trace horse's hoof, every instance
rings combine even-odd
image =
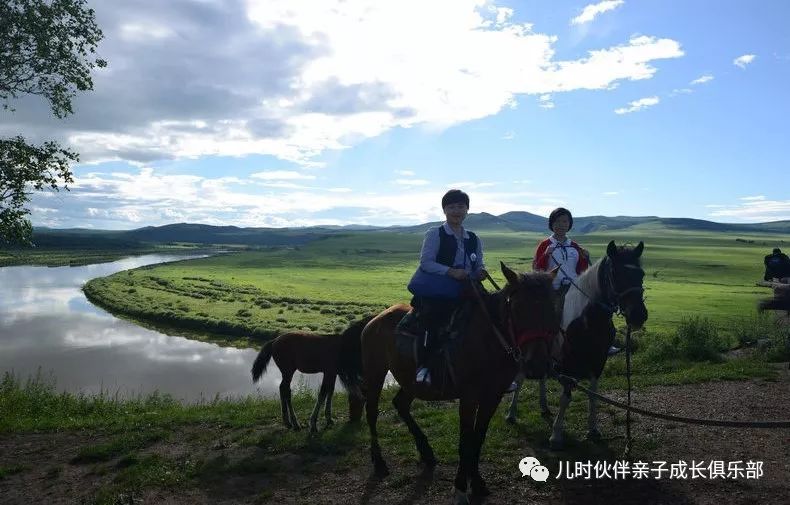
[[[462,491],[457,488],[454,488],[454,492],[453,505],[469,505],[469,499],[467,493]]]
[[[317,426],[311,425],[309,431],[310,434],[317,434],[318,432]]]
[[[330,419],[327,419],[326,423],[326,427],[328,428],[334,426],[334,421]]]
[[[589,430],[587,434],[587,439],[591,441],[596,442],[600,441],[602,439],[602,435],[598,429],[592,429],[594,430]]]
[[[473,481],[471,485],[472,494],[474,497],[483,498],[491,495],[491,493],[483,480],[482,482],[476,485]]]
[[[421,455],[421,462],[425,465],[429,467],[435,467],[438,463],[438,461],[435,456],[431,453],[432,454],[425,455]]]
[[[375,473],[378,478],[383,478],[387,477],[390,473],[390,472],[386,464],[382,461],[383,462],[375,463]]]
[[[551,450],[556,451],[560,451],[564,449],[564,441],[561,439],[552,437],[549,441],[549,446]]]
[[[508,415],[509,416],[506,416],[505,420],[508,424],[515,425],[517,421],[516,417]]]
[[[299,431],[301,430],[301,426],[298,424],[294,424],[293,423],[292,428],[295,431]]]
[[[553,415],[551,411],[547,409],[541,411],[541,416],[544,418],[553,418]]]

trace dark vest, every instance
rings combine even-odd
[[[456,238],[453,234],[449,234],[445,231],[444,226],[440,226],[439,229],[440,244],[436,259],[436,262],[453,268],[457,249],[457,243]],[[469,238],[464,240],[464,249],[467,259],[472,253],[476,253],[478,244],[478,238],[474,233],[467,231]],[[476,270],[479,258],[475,258],[475,262],[470,260],[472,271]]]

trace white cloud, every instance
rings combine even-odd
[[[535,32],[529,23],[515,22],[513,10],[478,0],[452,0],[383,2],[376,0],[234,0],[196,3],[106,0],[96,10],[106,37],[101,52],[111,65],[95,74],[95,92],[78,97],[74,107],[79,113],[65,122],[52,121],[45,110],[0,121],[0,133],[32,131],[44,138],[57,137],[77,148],[86,163],[120,159],[145,164],[154,160],[218,155],[241,156],[263,153],[307,166],[322,166],[317,157],[327,150],[341,150],[392,129],[423,125],[436,130],[493,115],[516,104],[518,95],[543,95],[578,90],[606,90],[625,80],[649,79],[656,73],[655,61],[684,55],[677,41],[647,36],[634,37],[619,45],[599,48],[576,60],[555,59],[556,35]],[[150,28],[151,37],[137,36]]]
[[[734,59],[733,64],[743,69],[755,59],[756,55],[752,54],[745,54]]]
[[[293,171],[288,171],[277,170],[273,171],[264,171],[251,174],[250,177],[263,180],[269,181],[276,180],[274,181],[291,180],[311,180],[316,179],[316,176]]]
[[[541,108],[550,109],[554,108],[555,104],[553,103],[551,94],[543,94],[538,97],[539,105]]]
[[[691,85],[697,85],[706,83],[711,81],[714,79],[714,75],[706,74],[690,82]]]
[[[693,90],[689,88],[681,88],[677,89],[673,89],[669,96],[672,97],[676,96],[680,94],[689,94],[693,93]]]
[[[581,13],[570,21],[572,25],[579,25],[590,22],[596,18],[599,14],[612,10],[624,4],[624,0],[605,0],[595,4],[590,4],[584,7]]]
[[[660,99],[656,96],[644,98],[630,102],[628,107],[620,108],[616,109],[615,113],[619,115],[626,114],[638,111],[648,107],[654,106],[660,102]]]
[[[515,132],[514,132],[511,130],[505,133],[502,138],[505,140],[511,140],[515,138]]]
[[[422,179],[397,179],[393,181],[396,185],[407,186],[422,186],[430,184],[430,181]]]
[[[415,175],[415,172],[410,170],[395,170],[394,173],[401,176],[407,177],[411,177]]]
[[[769,200],[762,196],[756,197],[745,197],[740,199],[742,203],[735,205],[717,207],[709,206],[714,209],[709,216],[720,217],[735,218],[739,220],[750,222],[760,222],[782,220],[790,220],[790,200]]]
[[[610,192],[606,192],[602,193],[602,195],[607,196],[614,196],[619,195],[619,192],[617,191],[608,191]]]
[[[758,195],[756,196],[749,196],[741,197],[740,200],[747,201],[762,201],[766,200],[766,197],[762,195]]]

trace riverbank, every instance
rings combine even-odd
[[[48,385],[36,380],[25,384],[6,377],[0,386],[0,495],[5,503],[207,503],[385,503],[447,503],[457,460],[457,403],[414,403],[413,414],[425,431],[441,463],[434,469],[421,468],[409,433],[389,403],[396,388],[385,389],[379,420],[380,441],[393,473],[382,481],[372,476],[369,462],[367,426],[347,424],[347,409],[343,394],[335,399],[335,427],[323,427],[317,435],[287,430],[281,424],[278,400],[251,396],[234,400],[215,399],[186,406],[159,394],[127,400],[108,397],[58,394]],[[548,502],[569,504],[616,503],[779,503],[790,493],[788,430],[732,430],[678,425],[636,416],[633,459],[645,461],[762,461],[763,475],[758,479],[681,480],[668,478],[621,481],[555,479],[561,461],[619,461],[623,450],[624,413],[603,405],[599,413],[604,442],[595,443],[582,439],[586,428],[586,404],[577,393],[568,414],[568,450],[554,453],[548,449],[549,426],[538,415],[535,388],[530,386],[521,401],[519,423],[514,426],[504,423],[504,405],[495,415],[483,453],[482,471],[495,495],[486,503]],[[650,409],[700,417],[739,419],[790,419],[790,404],[774,400],[790,396],[790,383],[785,364],[770,367],[769,378],[718,382],[698,382],[669,386],[636,386],[634,404]],[[551,472],[550,482],[540,483],[519,477],[517,462],[526,455],[536,456]],[[299,418],[305,421],[314,400],[312,392],[303,390],[294,394],[294,405]],[[558,386],[550,384],[550,402],[556,411]],[[623,390],[608,389],[607,394],[622,399]],[[745,360],[735,360],[736,367],[750,367]]]

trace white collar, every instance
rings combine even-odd
[[[549,237],[549,239],[552,244],[552,245],[571,246],[571,240],[567,235],[565,241],[561,242],[557,240],[553,234]]]
[[[450,235],[455,236],[455,232],[452,229],[447,222],[444,222],[443,226],[446,233]],[[468,239],[470,238],[468,233],[463,226],[461,228],[463,232],[463,237],[464,239]]]

